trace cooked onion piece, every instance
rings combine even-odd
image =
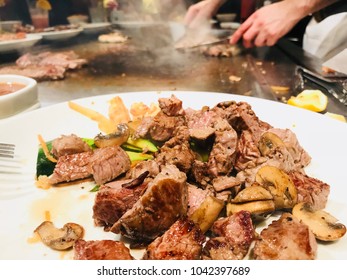
[[[43,243],[49,247],[55,250],[66,250],[72,247],[77,240],[83,237],[84,231],[83,227],[77,224],[73,223],[68,223],[63,226],[63,228],[56,228],[52,222],[48,221],[45,221],[39,225],[34,231],[39,235]]]
[[[255,181],[268,190],[272,194],[275,203],[276,209],[280,209],[291,208],[296,204],[297,200],[297,192],[296,188],[294,184],[288,175],[277,167],[269,166],[262,166],[258,171],[256,175]]]
[[[130,132],[129,128],[127,124],[122,123],[117,125],[117,131],[113,133],[105,135],[99,134],[94,138],[94,142],[96,146],[100,148],[112,146],[118,146],[126,142],[130,134]]]
[[[310,204],[306,203],[300,203],[295,205],[292,211],[293,216],[297,218],[309,227],[317,239],[324,241],[335,241],[344,236],[346,232],[346,226],[340,223],[339,224],[337,219],[325,211],[321,210],[313,210]]]

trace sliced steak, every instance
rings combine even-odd
[[[197,110],[189,109],[185,109],[186,115],[187,124],[190,136],[192,138],[200,140],[205,140],[213,135],[214,135],[215,129],[213,126],[213,124],[217,115],[215,112],[211,111],[207,108],[203,108],[202,110]]]
[[[56,80],[63,79],[65,76],[66,68],[62,67],[63,66],[43,65],[29,65],[25,67],[25,68],[17,66],[7,66],[0,69],[0,74],[11,74],[24,76],[32,78],[38,81],[49,80]]]
[[[129,170],[131,166],[131,162],[129,157],[123,149],[118,146],[112,146],[110,147],[100,148],[95,150],[90,160],[90,169],[96,183],[101,185],[114,179],[121,175]]]
[[[84,152],[82,153],[73,154],[69,155],[66,155],[59,157],[58,161],[54,169],[53,174],[49,177],[50,184],[54,185],[55,184],[65,182],[69,182],[90,177],[91,177],[92,173],[90,172],[90,168],[89,166],[91,157],[93,156],[93,152]]]
[[[51,151],[53,155],[57,158],[64,155],[91,151],[92,149],[88,146],[89,145],[85,142],[79,137],[74,134],[70,134],[72,135],[63,135],[58,138],[54,139],[52,143],[52,147]]]
[[[80,239],[75,242],[74,249],[74,260],[131,260],[135,259],[131,256],[130,251],[123,243],[119,241],[109,240],[95,240],[87,241]]]
[[[107,230],[116,222],[117,222],[122,215],[127,211],[132,208],[139,198],[143,193],[147,186],[147,184],[141,184],[135,187],[129,188],[123,186],[133,180],[121,180],[117,181],[111,182],[101,186],[95,197],[93,208],[93,218],[96,226],[103,226]]]
[[[313,234],[307,226],[303,224],[289,213],[284,213],[279,219],[272,222],[266,229],[262,230],[259,240],[256,240],[254,248],[254,258],[257,260],[311,260],[316,258],[317,246],[316,240]]]
[[[247,254],[251,244],[255,238],[255,232],[250,213],[247,211],[240,211],[228,217],[217,220],[212,227],[212,232],[215,237],[208,240],[203,250],[203,259],[221,259],[242,260]]]
[[[115,233],[119,233],[131,239],[147,241],[148,242],[153,240],[158,236],[162,234],[178,219],[186,215],[187,211],[187,195],[186,174],[182,172],[175,166],[170,165],[162,168],[162,171],[155,177],[153,181],[149,183],[145,192],[130,210],[129,210],[112,226],[111,231]]]
[[[205,241],[206,238],[201,231],[199,227],[194,224],[195,223],[186,219],[179,219],[161,236],[157,238],[150,244],[149,244],[143,257],[144,260],[199,260],[201,257],[202,245]]]
[[[212,182],[212,185],[216,192],[219,192],[230,189],[238,189],[237,186],[238,188],[241,184],[241,181],[236,178],[237,177],[229,176],[219,176],[215,178],[214,178]]]
[[[319,180],[320,179],[313,178],[301,172],[297,171],[289,172],[289,175],[293,182],[297,190],[298,194],[298,203],[305,202],[310,204],[314,210],[318,210],[323,209],[326,207],[327,202],[330,191],[330,185]]]

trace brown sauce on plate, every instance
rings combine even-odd
[[[12,93],[21,89],[25,87],[27,85],[19,83],[5,82],[0,82],[0,96],[1,96]]]

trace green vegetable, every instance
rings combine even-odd
[[[142,152],[142,149],[140,148],[127,143],[125,143],[120,146],[126,151],[141,152]]]
[[[158,152],[158,149],[155,144],[150,141],[151,140],[139,138],[140,139],[131,139],[130,136],[126,142],[127,143],[131,145],[142,149],[142,151]]]
[[[41,146],[40,145],[38,152],[36,167],[36,175],[37,177],[43,175],[44,175],[48,176],[52,174],[55,167],[56,163],[49,160],[47,158]],[[50,142],[46,142],[46,144],[49,150],[52,148],[52,141],[48,141]]]
[[[91,192],[95,192],[99,191],[100,185],[96,185],[89,191]]]
[[[140,153],[130,151],[126,151],[126,152],[128,155],[131,161],[131,162],[140,161],[148,160],[153,159],[153,155],[150,154]]]

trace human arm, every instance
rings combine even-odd
[[[201,23],[205,22],[209,19],[210,19],[216,14],[218,10],[226,1],[227,0],[203,0],[189,7],[184,19],[184,23],[187,27],[194,28],[199,27]]]
[[[230,44],[235,44],[242,38],[244,46],[248,48],[250,47],[270,46],[274,45],[277,41],[291,30],[300,20],[309,15],[338,1],[339,0],[284,0],[261,8],[253,13],[239,28],[232,36],[230,39]]]

